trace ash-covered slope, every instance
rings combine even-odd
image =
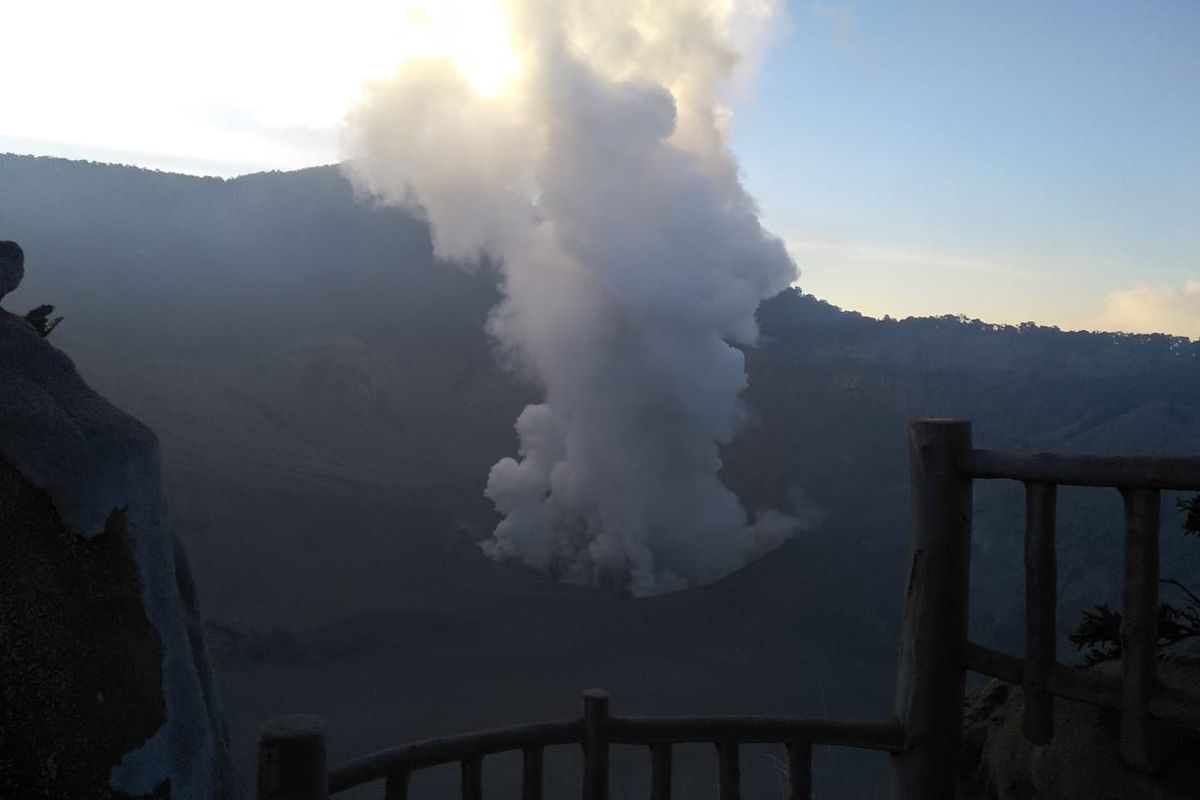
[[[489,275],[433,268],[427,225],[410,215],[356,200],[350,186],[334,167],[251,175],[227,181],[50,158],[0,155],[0,223],[38,264],[16,296],[54,297],[62,310],[70,310],[76,331],[88,340],[167,357],[223,358],[257,354],[282,347],[304,335],[347,334],[420,340],[434,353],[446,338],[475,344],[482,361],[486,351],[474,325],[496,298]]]

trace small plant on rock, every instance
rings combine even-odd
[[[63,320],[62,316],[53,317],[49,316],[53,313],[54,306],[50,305],[42,305],[24,315],[25,319],[34,327],[43,338],[47,337],[57,326]]]

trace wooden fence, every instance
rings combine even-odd
[[[463,800],[479,800],[482,796],[482,762],[486,756],[518,750],[522,753],[522,800],[541,800],[543,793],[543,754],[546,747],[572,745],[583,747],[582,797],[586,800],[603,800],[608,797],[609,753],[611,745],[632,745],[647,748],[651,766],[650,797],[654,800],[671,798],[673,744],[714,743],[719,767],[719,798],[730,800],[740,797],[740,744],[777,743],[786,746],[791,798],[811,797],[811,745],[840,745],[890,752],[900,751],[904,734],[896,723],[870,724],[828,720],[757,717],[721,717],[643,718],[610,716],[608,694],[597,689],[584,692],[583,718],[510,727],[430,740],[380,752],[339,766],[327,773],[311,765],[324,763],[323,727],[317,718],[306,716],[282,717],[269,723],[259,743],[259,797],[312,800],[378,780],[385,781],[383,797],[387,800],[406,799],[410,775],[416,770],[458,762]]]
[[[891,753],[893,797],[902,800],[953,799],[962,760],[964,674],[969,670],[1023,686],[1026,702],[1024,733],[1032,743],[1048,744],[1053,734],[1055,695],[1120,710],[1120,754],[1134,768],[1154,767],[1153,719],[1200,723],[1200,696],[1162,686],[1156,676],[1160,490],[1200,491],[1200,458],[1172,458],[1018,455],[972,449],[969,421],[920,419],[909,426],[909,451],[911,476],[909,566],[893,719],[870,723],[800,718],[730,717],[643,718],[610,716],[608,695],[595,689],[584,693],[583,717],[433,739],[373,754],[326,770],[323,722],[301,715],[273,719],[265,727],[259,743],[258,800],[326,800],[328,795],[382,779],[385,800],[406,800],[410,775],[420,769],[458,762],[463,800],[481,800],[483,758],[510,750],[522,752],[522,800],[542,800],[544,749],[555,746],[582,747],[582,800],[608,800],[609,747],[628,744],[647,748],[651,765],[650,800],[670,800],[673,744],[713,743],[718,757],[718,800],[740,799],[740,744],[773,743],[786,747],[790,798],[811,799],[812,745],[848,746]],[[1121,636],[1122,674],[1120,678],[1067,667],[1056,661],[1056,600],[1055,499],[1059,484],[1120,489],[1125,501],[1125,563]],[[1026,651],[1024,660],[968,641],[969,568],[973,480],[998,478],[1022,481],[1026,486]]]

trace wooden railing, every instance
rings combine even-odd
[[[812,795],[812,745],[844,746],[887,752],[900,751],[904,733],[896,723],[860,723],[806,718],[722,717],[639,718],[610,716],[608,693],[592,689],[583,694],[583,716],[578,719],[523,725],[429,740],[377,753],[341,765],[324,774],[324,728],[318,718],[306,716],[281,717],[269,722],[259,742],[258,797],[313,800],[383,779],[385,800],[407,800],[410,777],[417,770],[458,762],[460,767],[461,795],[464,800],[481,800],[484,757],[511,751],[522,752],[522,800],[540,800],[543,796],[543,755],[546,747],[573,745],[582,747],[582,800],[608,799],[609,751],[614,744],[646,747],[651,765],[650,800],[669,800],[672,795],[672,746],[705,742],[715,745],[718,763],[718,797],[722,800],[737,800],[740,796],[740,746],[744,744],[778,744],[785,747],[790,800],[809,800]]]
[[[258,800],[326,800],[327,795],[382,780],[385,800],[406,800],[413,771],[458,762],[463,800],[481,800],[484,758],[501,752],[522,752],[522,800],[542,799],[544,749],[557,746],[582,747],[582,800],[607,800],[611,745],[647,747],[651,766],[650,800],[670,800],[673,745],[708,742],[717,747],[719,800],[740,798],[740,745],[769,742],[786,747],[790,798],[806,800],[812,796],[812,745],[848,746],[891,753],[893,797],[899,800],[952,799],[962,759],[964,681],[967,669],[1023,686],[1026,699],[1024,733],[1035,744],[1049,743],[1054,729],[1054,696],[1120,709],[1121,756],[1136,769],[1154,766],[1151,719],[1200,723],[1200,696],[1161,686],[1157,678],[1155,648],[1158,603],[1158,532],[1162,489],[1200,490],[1200,459],[1039,455],[1023,456],[972,449],[969,422],[952,420],[921,420],[910,424],[910,559],[893,720],[879,724],[798,718],[728,717],[639,718],[610,716],[608,695],[595,689],[584,693],[584,713],[579,719],[524,725],[430,740],[373,754],[326,770],[323,722],[312,716],[290,716],[269,721],[259,741]],[[1125,565],[1121,638],[1124,670],[1119,678],[1066,667],[1056,661],[1056,555],[1054,546],[1056,489],[1060,484],[1119,488],[1125,499]],[[968,641],[969,569],[973,480],[992,478],[1018,479],[1026,484],[1026,652],[1024,660]]]
[[[1156,765],[1152,720],[1200,723],[1200,695],[1163,686],[1158,679],[1156,646],[1159,605],[1159,532],[1162,490],[1200,491],[1200,458],[1019,455],[972,449],[969,422],[925,419],[909,426],[912,493],[910,597],[902,639],[901,694],[904,686],[904,650],[911,647],[921,657],[942,657],[955,667],[940,669],[929,664],[912,683],[923,694],[915,698],[905,725],[911,750],[906,757],[928,778],[940,771],[935,762],[959,764],[962,737],[961,690],[965,669],[1023,686],[1025,706],[1022,732],[1034,744],[1048,744],[1053,737],[1055,696],[1120,710],[1120,756],[1131,767],[1148,771]],[[1124,499],[1124,568],[1120,640],[1122,658],[1120,678],[1064,666],[1056,660],[1057,562],[1055,532],[1057,486],[1113,487]],[[971,528],[972,481],[976,479],[1012,479],[1026,486],[1025,565],[1026,587],[1026,642],[1023,660],[967,640],[967,577]],[[948,797],[955,772],[945,771],[934,779]],[[913,594],[932,598],[935,610],[913,602]],[[917,738],[922,732],[936,745],[926,747]],[[921,622],[930,623],[922,634]]]

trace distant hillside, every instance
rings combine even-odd
[[[496,299],[491,276],[434,268],[427,225],[410,215],[356,200],[351,188],[334,167],[252,175],[230,180],[194,177],[58,159],[0,155],[0,222],[7,236],[23,243],[31,271],[18,297],[52,297],[86,337],[150,354],[217,358],[259,353],[283,346],[302,336],[346,333],[378,339],[418,338],[434,349],[445,336],[480,344],[475,324]]]
[[[1033,325],[999,326],[955,316],[878,320],[839,310],[809,295],[791,291],[763,304],[759,314],[766,343],[748,354],[751,378],[747,399],[752,421],[729,455],[731,476],[771,470],[745,487],[809,477],[799,485],[828,485],[831,496],[852,503],[855,485],[903,480],[905,421],[922,415],[971,418],[976,442],[989,448],[1153,453],[1175,451],[1191,442],[1200,448],[1200,343],[1172,336],[1071,332]]]
[[[499,368],[482,326],[498,296],[494,272],[434,263],[427,226],[417,215],[363,202],[334,167],[216,180],[45,158],[0,155],[0,234],[25,246],[29,275],[6,305],[20,311],[50,301],[66,319],[54,336],[98,390],[154,427],[162,439],[168,511],[190,546],[205,608],[213,617],[259,631],[284,626],[372,658],[305,667],[287,682],[265,672],[225,676],[242,748],[267,712],[372,708],[372,723],[344,731],[344,747],[382,747],[390,737],[508,721],[518,710],[560,713],[547,686],[572,693],[582,684],[624,688],[641,712],[717,709],[833,713],[888,708],[906,541],[907,499],[906,423],[917,416],[959,416],[974,420],[976,445],[997,449],[1159,453],[1200,451],[1200,345],[1172,337],[1074,333],[1029,325],[1001,327],[955,317],[875,321],[790,290],[761,306],[762,344],[747,351],[746,424],[725,453],[725,478],[749,506],[792,507],[814,527],[770,557],[704,590],[639,602],[553,586],[512,566],[487,563],[470,541],[496,521],[481,492],[491,463],[515,450],[512,422],[537,391]],[[994,645],[1015,642],[1022,592],[1018,576],[1023,515],[1018,487],[980,486],[977,496],[973,625]],[[1117,493],[1065,491],[1060,504],[1063,626],[1091,602],[1112,601],[1121,525]],[[1200,577],[1200,546],[1176,536],[1170,508],[1164,513],[1164,573]],[[379,696],[408,704],[404,722],[385,716]],[[869,774],[847,766],[832,771],[851,785]],[[504,686],[508,700],[498,705],[486,686]],[[399,671],[415,692],[388,682]]]
[[[156,400],[171,396],[191,423],[209,418],[231,433],[229,446],[260,447],[253,437],[279,434],[273,446],[304,462],[285,440],[332,454],[348,469],[420,471],[431,483],[449,474],[444,453],[487,449],[467,461],[479,486],[493,458],[507,451],[514,412],[533,392],[498,368],[482,328],[497,295],[494,273],[434,263],[427,224],[413,214],[363,201],[334,167],[221,180],[48,158],[0,156],[0,228],[25,246],[31,268],[25,284],[9,303],[55,302],[68,320],[58,335],[87,360],[119,355],[108,383],[168,432],[181,424]],[[759,312],[764,343],[749,351],[748,423],[727,454],[727,477],[752,506],[786,503],[788,492],[798,488],[824,509],[853,508],[863,485],[892,487],[904,484],[904,423],[915,416],[961,416],[974,420],[977,441],[990,447],[1162,452],[1200,441],[1195,402],[1200,395],[1200,344],[1169,336],[1065,332],[1033,325],[998,326],[959,317],[877,320],[846,312],[794,290],[765,303]],[[216,428],[205,433],[214,448],[224,437]]]
[[[371,424],[363,449],[407,448],[426,473],[434,451],[469,449],[489,429],[497,437],[483,461],[505,446],[515,410],[533,392],[499,370],[481,327],[497,296],[493,274],[434,264],[426,223],[411,214],[362,201],[334,167],[212,180],[50,158],[0,156],[0,227],[29,253],[30,275],[11,303],[55,302],[67,319],[61,339],[99,359],[119,349],[128,392],[150,387],[166,362],[185,362],[196,387],[180,376],[155,388],[191,405],[234,402],[317,448],[344,449],[355,433],[319,423],[327,412],[367,416]],[[903,424],[913,416],[960,415],[976,421],[976,440],[993,447],[1159,451],[1200,439],[1191,414],[1200,387],[1199,344],[1168,336],[1077,333],[1033,326],[998,326],[951,316],[897,321],[865,318],[792,290],[762,305],[763,344],[749,352],[748,424],[728,453],[728,477],[752,505],[778,504],[795,487],[824,505],[854,504],[855,486],[903,481]],[[411,437],[378,437],[383,430],[415,427]]]
[[[168,451],[294,473],[307,472],[381,484],[452,485],[477,498],[491,462],[513,450],[512,420],[534,391],[498,368],[482,326],[498,296],[494,273],[434,263],[427,225],[414,214],[362,200],[334,167],[213,180],[49,158],[0,156],[0,228],[28,251],[29,276],[12,303],[55,302],[68,320],[56,335],[115,397],[144,416],[167,439]],[[870,512],[888,517],[903,510],[905,480],[904,425],[916,416],[959,416],[974,420],[976,442],[991,448],[1158,452],[1200,447],[1200,344],[1170,336],[1081,333],[1034,326],[998,326],[959,317],[877,320],[846,312],[795,290],[764,303],[759,313],[764,342],[748,352],[747,424],[726,453],[726,478],[751,507],[802,505],[805,511],[857,519]],[[864,510],[864,487],[878,500]]]

